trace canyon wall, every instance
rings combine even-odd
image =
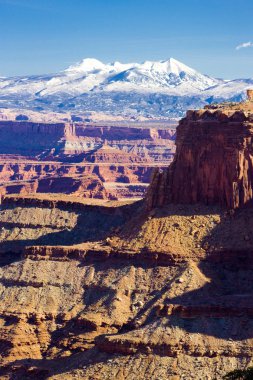
[[[90,198],[91,197],[108,199],[125,198],[142,198],[150,180],[151,173],[156,166],[161,167],[166,166],[171,162],[174,152],[175,128],[128,126],[108,126],[86,125],[82,123],[57,123],[53,124],[26,122],[0,121],[0,194],[20,193],[24,194],[45,192],[60,193],[66,193]]]
[[[0,121],[0,154],[14,155],[18,155],[46,160],[71,160],[71,154],[73,162],[77,162],[85,158],[85,154],[100,148],[105,144],[129,153],[142,142],[144,147],[148,142],[164,146],[167,139],[167,148],[173,148],[173,142],[175,139],[175,129],[167,129],[147,127],[115,126],[105,126],[101,127],[95,125],[91,126],[83,124],[71,123],[49,123],[51,124],[42,123],[6,121]],[[163,160],[163,152],[161,152],[161,160]],[[125,162],[130,162],[127,158]],[[147,150],[146,154],[149,154]]]
[[[161,206],[171,203],[181,203],[186,204],[193,203],[218,204],[231,209],[252,204],[253,192],[253,118],[250,114],[242,110],[235,111],[227,109],[188,111],[187,116],[181,120],[177,129],[176,152],[174,160],[166,170],[157,170],[154,174],[147,200],[149,207]]]

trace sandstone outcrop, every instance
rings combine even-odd
[[[253,101],[253,90],[252,89],[248,89],[247,92],[247,97],[249,101]]]
[[[253,131],[253,120],[251,114],[247,113],[242,110],[231,111],[226,109],[188,111],[187,116],[180,121],[177,131],[176,154],[173,163],[166,170],[157,170],[154,174],[147,200],[150,208],[171,203],[193,204],[198,202],[208,204],[219,204],[230,209],[252,205],[253,199],[253,147],[252,143]]]

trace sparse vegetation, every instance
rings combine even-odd
[[[249,368],[242,370],[235,370],[228,373],[223,377],[223,379],[230,380],[253,380],[253,367],[249,367]]]

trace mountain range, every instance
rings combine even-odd
[[[101,112],[113,115],[120,115],[134,117],[142,116],[154,118],[161,117],[181,117],[187,109],[202,107],[206,104],[219,101],[239,101],[244,99],[246,89],[253,86],[253,79],[242,79],[226,80],[214,78],[201,73],[172,58],[165,61],[146,61],[142,63],[132,63],[126,64],[118,62],[107,64],[95,59],[87,58],[57,74],[16,77],[0,77],[0,108],[23,108],[32,110],[69,111],[76,113],[81,113],[85,111],[92,111]]]

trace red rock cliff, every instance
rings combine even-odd
[[[145,146],[145,152],[151,156],[159,156],[154,161],[161,160],[164,155],[167,160],[173,153],[175,134],[175,129],[145,127],[141,128],[137,126],[133,127],[127,126],[91,126],[83,124],[59,123],[53,124],[26,122],[0,121],[0,155],[18,155],[43,160],[47,159],[54,160],[62,159],[69,161],[71,156],[76,156],[95,151],[103,146],[107,142],[110,146],[128,153],[134,149],[140,155],[143,150],[143,146]],[[162,153],[157,155],[157,150]],[[166,149],[162,149],[166,146]]]
[[[171,203],[194,203],[217,204],[230,208],[236,208],[246,205],[251,205],[253,197],[253,116],[249,113],[241,111],[224,110],[210,110],[188,111],[187,116],[181,120],[177,130],[176,153],[173,163],[164,171],[155,170],[147,196],[147,201],[149,208],[165,205]]]

